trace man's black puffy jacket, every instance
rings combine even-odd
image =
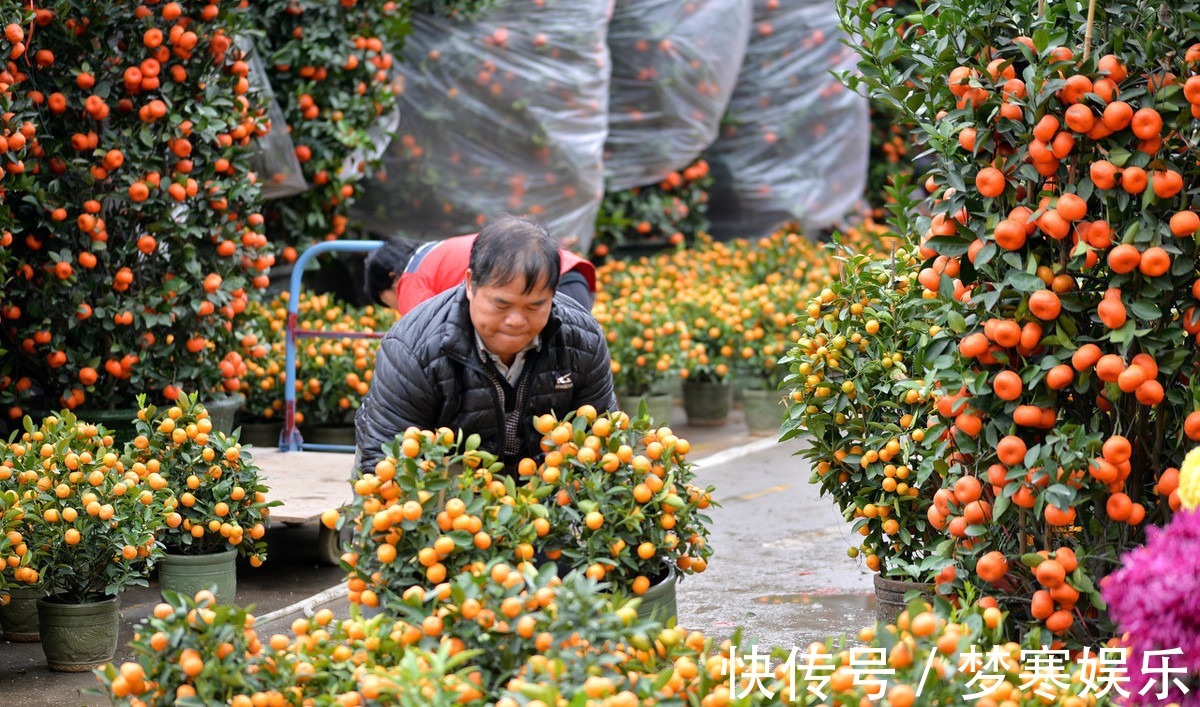
[[[381,447],[409,428],[432,429],[443,426],[482,436],[482,448],[500,456],[511,474],[520,458],[540,456],[540,434],[533,429],[534,416],[551,412],[561,416],[587,403],[602,412],[616,408],[608,348],[602,330],[590,314],[564,295],[555,295],[549,320],[541,335],[540,348],[527,353],[526,363],[516,385],[511,387],[490,361],[484,361],[477,345],[464,286],[459,285],[419,305],[397,323],[380,343],[370,390],[356,414],[356,437],[361,470],[370,472],[383,456]]]

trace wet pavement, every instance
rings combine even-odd
[[[818,498],[816,486],[808,484],[808,465],[793,455],[802,445],[793,440],[719,464],[701,466],[697,471],[699,483],[716,486],[715,499],[721,506],[710,513],[713,521],[710,542],[715,552],[705,573],[685,578],[678,586],[679,624],[715,636],[728,636],[738,627],[744,627],[742,645],[756,644],[788,650],[846,632],[856,634],[861,627],[873,622],[875,608],[871,574],[860,562],[847,558],[846,550],[851,544],[851,531],[831,502]]]
[[[706,572],[686,578],[678,584],[679,625],[723,638],[743,626],[743,647],[755,642],[764,647],[803,648],[810,642],[845,633],[857,634],[858,629],[873,622],[875,608],[871,573],[845,553],[851,542],[850,530],[830,502],[818,498],[816,487],[809,484],[807,464],[793,454],[802,446],[797,441],[775,444],[771,438],[749,434],[737,409],[726,426],[711,428],[688,427],[681,408],[676,407],[672,421],[675,432],[693,443],[690,458],[697,463],[698,483],[716,486],[715,498],[722,507],[711,509],[713,554]],[[260,633],[286,632],[292,620],[326,605],[341,615],[347,605],[339,586],[342,576],[340,569],[322,564],[317,556],[317,525],[273,527],[268,534],[269,560],[261,569],[239,565],[237,603],[254,606]],[[47,669],[40,644],[0,643],[0,707],[108,705],[107,699],[79,692],[99,685],[91,674],[54,673]],[[122,628],[116,662],[131,658],[126,645],[137,622],[149,615],[158,598],[156,585],[127,591],[121,598]]]

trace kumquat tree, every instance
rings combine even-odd
[[[941,553],[954,564],[940,579],[953,596],[968,583],[995,597],[1021,631],[1040,631],[1044,642],[1093,645],[1114,633],[1099,586],[1126,550],[1142,542],[1147,523],[1162,524],[1179,506],[1177,468],[1200,436],[1198,231],[1196,142],[1200,116],[1200,16],[1178,5],[1153,3],[930,2],[907,16],[869,3],[840,0],[846,29],[861,36],[862,75],[847,80],[919,127],[921,147],[932,163],[926,184],[930,211],[916,231],[923,265],[916,278],[927,299],[954,302],[961,315],[933,308],[929,323],[953,332],[958,350],[928,361],[923,374],[938,401],[936,414],[913,421],[912,429],[941,442],[940,482],[927,518],[954,539]],[[975,499],[987,503],[987,512],[966,523],[949,523]]]
[[[232,41],[246,26],[247,9],[234,3],[170,2],[153,5],[114,0],[84,4],[50,0],[30,4],[30,23],[9,25],[8,40],[24,37],[25,52],[12,51],[3,83],[32,107],[27,121],[8,133],[4,169],[17,177],[7,191],[6,205],[23,231],[3,247],[9,265],[0,337],[13,356],[15,386],[24,392],[9,417],[19,419],[23,405],[36,410],[130,405],[139,391],[171,399],[184,385],[207,393],[238,388],[236,368],[220,365],[235,345],[234,324],[255,289],[267,286],[266,271],[273,262],[257,209],[259,190],[246,168],[251,140],[266,129],[247,78],[249,68]]]

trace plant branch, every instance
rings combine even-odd
[[[1081,56],[1081,60],[1086,62],[1089,56],[1094,26],[1094,20],[1096,0],[1089,0],[1088,14],[1086,24],[1085,34]]]

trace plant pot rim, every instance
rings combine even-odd
[[[651,582],[650,588],[652,588],[678,581],[684,576],[676,567],[675,562],[664,558],[662,562],[663,569],[658,573],[647,577]]]
[[[231,555],[235,555],[239,552],[237,548],[219,550],[218,551],[193,553],[177,552],[168,547],[164,554],[164,558],[170,558],[172,562],[189,563],[201,563],[206,560],[223,559]]]
[[[213,391],[206,396],[197,400],[201,404],[214,401],[222,401],[245,400],[245,395],[239,392]]]
[[[43,603],[48,605],[63,606],[86,606],[99,605],[118,602],[119,595],[104,595],[101,599],[89,601],[80,601],[66,600],[66,594],[59,593],[59,594],[46,595],[37,599],[39,604]]]
[[[894,579],[886,577],[879,573],[874,574],[874,586],[878,588],[889,589],[894,591],[902,589],[906,590],[919,589],[924,592],[933,589],[933,583],[924,583],[909,579]]]

